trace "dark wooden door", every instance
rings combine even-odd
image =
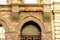
[[[41,35],[21,35],[21,40],[41,40]]]

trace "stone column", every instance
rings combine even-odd
[[[15,4],[17,3],[13,4],[12,5],[12,11],[11,15],[12,17],[11,16],[12,20],[18,21],[19,17],[19,4]]]
[[[16,33],[12,32],[8,32],[7,34],[6,32],[6,39],[4,40],[18,40],[18,35]]]
[[[51,12],[52,14],[51,8],[51,4],[49,3],[46,4],[46,3],[43,5],[44,9],[44,14],[43,19],[46,31],[43,35],[43,37],[44,39],[42,40],[51,40],[52,36],[52,32],[51,28],[52,30],[51,23]]]

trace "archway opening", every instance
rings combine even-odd
[[[40,27],[36,22],[32,21],[29,21],[27,22],[22,26],[21,31],[21,40],[41,40],[41,34],[42,32]]]
[[[5,40],[5,29],[1,23],[0,26],[0,40]]]

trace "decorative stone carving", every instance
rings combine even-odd
[[[19,5],[14,5],[16,4],[13,5],[12,3],[12,11],[11,15],[13,20],[18,20],[19,18]]]
[[[51,12],[49,13],[50,12],[45,12],[44,15],[43,21],[46,22],[51,22]]]
[[[19,12],[12,12],[11,15],[12,20],[14,20],[18,21],[19,19]]]

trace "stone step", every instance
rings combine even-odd
[[[60,20],[60,16],[58,14],[56,17],[55,15],[55,20]]]
[[[54,7],[54,10],[60,10],[60,7]]]
[[[54,4],[56,2],[60,2],[59,0],[54,0]]]
[[[54,20],[55,24],[56,23],[60,22],[60,20]]]
[[[60,10],[53,10],[54,13],[60,13]]]
[[[54,23],[54,27],[55,33],[54,31],[55,35],[55,40],[60,40],[60,1],[58,0],[54,0],[54,5],[52,6],[54,6],[53,10],[55,11],[53,11],[55,15],[54,16],[54,20],[55,18]]]
[[[55,40],[60,40],[60,38],[56,38]]]
[[[54,8],[52,9],[56,10],[60,10],[60,4],[54,4],[53,6]]]
[[[56,12],[54,18],[58,18],[57,17],[59,18],[60,16],[60,12]]]
[[[54,26],[57,27],[59,27],[60,25],[60,20],[55,20]]]
[[[60,39],[60,35],[55,35],[56,40],[57,39]]]
[[[60,31],[60,27],[55,27],[56,32],[57,31]]]
[[[55,31],[56,36],[57,35],[60,35],[60,31]]]

